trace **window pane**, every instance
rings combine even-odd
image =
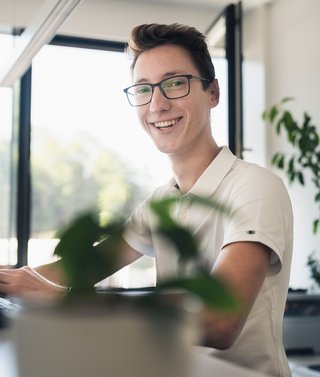
[[[15,153],[16,147],[14,141],[12,129],[13,109],[13,89],[1,87],[0,92],[0,180],[0,265],[17,264],[16,220],[15,201],[16,163],[17,161]],[[0,34],[0,67],[3,67],[11,52],[13,47],[13,36],[5,34]]]
[[[91,208],[97,208],[103,219],[108,220],[112,215],[121,213],[124,217],[151,191],[153,186],[163,182],[170,177],[166,157],[157,152],[137,122],[135,112],[128,104],[122,89],[130,83],[130,63],[125,54],[121,53],[56,46],[45,46],[34,60],[32,86],[32,135],[31,154],[32,176],[32,215],[31,238],[29,245],[29,265],[35,265],[52,260],[52,252],[56,241],[56,232],[78,212]]]
[[[214,68],[215,66],[216,77],[218,81],[220,89],[220,98],[218,106],[212,110],[211,114],[211,118],[212,132],[216,141],[218,145],[228,145],[228,117],[227,100],[228,96],[227,89],[227,62],[225,58],[221,57],[214,57],[213,60]]]

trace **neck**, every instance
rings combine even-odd
[[[175,181],[178,186],[181,193],[186,193],[191,189],[202,174],[211,163],[217,155],[222,148],[218,147],[214,140],[212,138],[212,143],[205,148],[201,148],[201,150],[196,153],[192,153],[189,151],[186,155],[182,156],[170,156],[171,165]]]

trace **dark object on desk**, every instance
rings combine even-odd
[[[287,299],[283,325],[283,336],[284,344],[287,355],[308,354],[320,353],[320,295],[315,295],[304,293],[295,293],[289,292]]]
[[[8,318],[6,314],[7,313],[12,311],[16,311],[20,309],[22,307],[18,304],[13,302],[11,299],[7,298],[0,297],[0,329],[4,328],[8,326]]]
[[[136,295],[147,294],[155,292],[155,287],[153,286],[144,286],[146,287],[128,288],[116,287],[106,288],[96,287],[96,292],[100,294],[108,294],[113,293],[111,294],[117,293],[127,295]]]

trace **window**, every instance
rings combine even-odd
[[[1,87],[0,92],[0,181],[0,265],[15,265],[17,261],[16,222],[15,201],[16,164],[17,160],[16,149],[17,145],[16,140],[16,134],[13,130],[13,89]],[[4,66],[12,50],[14,39],[12,35],[4,34],[0,34],[0,67]]]
[[[238,157],[242,158],[243,152],[243,132],[242,99],[242,6],[240,1],[239,3],[228,5],[210,26],[207,30],[208,41],[211,49],[218,52],[221,56],[225,57],[225,61],[227,74],[226,75],[227,79],[225,88],[228,92],[227,110],[228,116],[228,145],[232,152]]]
[[[32,132],[31,155],[32,199],[31,238],[29,242],[28,264],[32,266],[53,260],[52,252],[57,241],[56,231],[78,213],[89,208],[96,208],[104,220],[108,220],[112,215],[121,213],[125,217],[151,190],[155,185],[165,182],[169,177],[168,163],[165,157],[157,152],[137,122],[134,109],[129,106],[122,89],[130,83],[130,62],[122,52],[101,51],[88,49],[47,45],[43,48],[33,61],[32,74],[32,107],[31,116]],[[134,285],[145,285],[154,280],[151,270],[154,262],[146,263],[147,256],[144,261],[139,261],[139,266],[143,266],[145,273],[141,282],[134,268],[130,268],[130,274],[124,270],[116,276],[122,281],[113,284],[132,285],[129,281],[134,274]]]

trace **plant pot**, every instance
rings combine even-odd
[[[193,326],[190,321],[190,316],[183,311],[165,312],[161,313],[161,309],[152,310],[126,304],[116,305],[84,305],[80,304],[56,307],[35,308],[22,310],[12,321],[19,377],[95,377],[107,376],[116,377],[144,377],[183,377],[188,375],[189,366],[190,338],[190,330]]]

